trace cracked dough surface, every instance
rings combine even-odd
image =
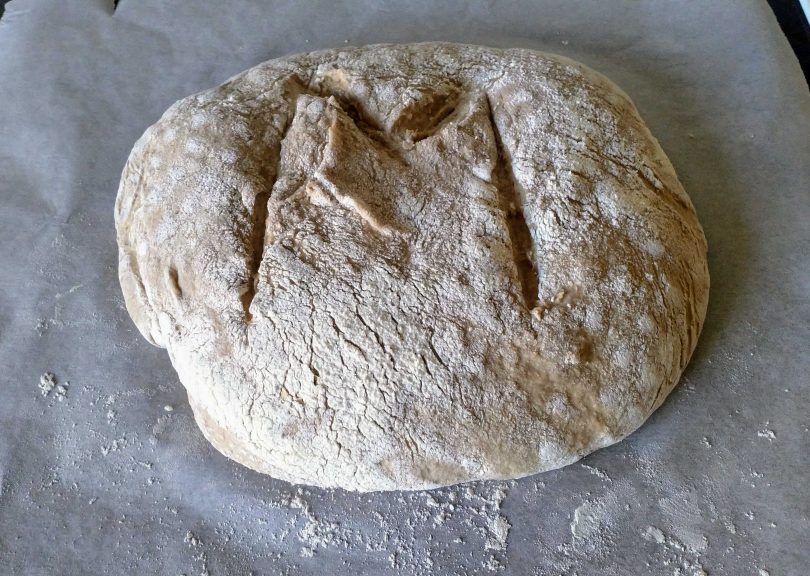
[[[477,479],[514,478],[562,466],[625,437],[643,423],[671,391],[690,358],[705,316],[709,287],[705,239],[693,207],[671,165],[627,96],[607,79],[572,60],[528,50],[431,43],[326,50],[269,61],[238,75],[221,86],[176,102],[137,142],[124,169],[115,208],[121,283],[129,313],[146,339],[167,349],[205,437],[224,454],[254,469],[291,482],[361,491],[428,488]]]

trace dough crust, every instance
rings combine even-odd
[[[709,288],[705,239],[693,207],[671,165],[627,96],[606,78],[568,59],[528,50],[429,43],[326,50],[265,62],[220,86],[177,102],[137,141],[124,170],[115,207],[121,284],[131,317],[147,340],[168,350],[204,435],[224,454],[256,470],[292,482],[362,491],[423,489],[473,480],[515,478],[562,466],[621,439],[641,425],[671,391],[691,356],[704,320]]]

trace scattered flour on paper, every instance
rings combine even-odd
[[[449,566],[469,567],[469,574],[511,574],[517,567],[509,546],[524,545],[527,530],[509,510],[524,509],[545,511],[548,528],[534,537],[538,552],[533,576],[591,575],[596,564],[622,574],[621,556],[629,546],[646,550],[646,572],[658,576],[715,576],[704,557],[729,545],[705,538],[707,524],[716,523],[732,543],[769,523],[764,513],[723,511],[722,495],[715,506],[711,493],[663,474],[664,465],[655,451],[632,456],[639,480],[657,496],[657,508],[636,508],[639,487],[620,475],[583,462],[566,471],[572,481],[567,502],[548,512],[558,501],[548,500],[546,475],[524,480],[519,492],[512,491],[515,482],[476,483],[423,492],[391,494],[386,497],[290,487],[232,465],[207,467],[212,450],[200,436],[188,407],[174,397],[170,405],[163,394],[179,384],[145,385],[136,389],[117,392],[85,385],[70,386],[70,399],[61,410],[46,412],[46,403],[40,403],[41,416],[55,423],[53,466],[44,471],[32,493],[41,507],[51,500],[80,496],[81,506],[122,511],[129,507],[146,509],[146,520],[164,534],[173,534],[186,558],[186,576],[246,573],[269,558],[278,563],[278,575],[316,574],[320,566],[358,555],[368,559],[371,572],[423,576],[445,573]],[[220,503],[201,520],[185,507],[184,494],[170,492],[190,474],[168,462],[166,449],[183,451],[183,467],[194,465],[211,473],[210,483],[244,484],[232,491],[245,499]],[[109,529],[141,554],[139,540],[123,528],[130,519],[124,515]],[[50,371],[41,375],[39,393],[56,401],[59,382]],[[694,439],[702,454],[723,451],[699,435]],[[145,427],[131,416],[149,405],[151,424]],[[760,481],[763,473],[743,469],[743,479]],[[758,576],[771,576],[752,559],[751,571]],[[95,480],[86,479],[91,470]]]
[[[202,541],[191,531],[187,531],[183,541],[196,553],[193,557],[193,561],[200,563],[200,569],[199,576],[211,576],[208,565],[209,563],[207,553],[202,549]]]
[[[607,526],[615,516],[619,506],[617,497],[615,493],[609,493],[602,498],[587,500],[577,507],[573,513],[570,529],[573,539],[572,543],[575,550],[595,552],[602,552],[610,543],[610,534]]]
[[[84,286],[83,284],[79,284],[73,286],[64,292],[54,294],[54,302],[53,309],[49,317],[45,318],[39,318],[35,329],[39,336],[43,336],[50,328],[55,327],[63,328],[67,325],[63,318],[64,304],[62,300],[64,297],[72,294]]]
[[[708,576],[709,574],[701,563],[699,551],[694,549],[675,538],[667,534],[659,528],[649,525],[642,534],[644,540],[654,543],[660,547],[661,558],[660,563],[667,567],[671,567],[673,576]]]
[[[303,527],[297,532],[297,536],[302,545],[300,555],[304,557],[313,557],[317,549],[325,549],[331,547],[349,548],[353,534],[351,530],[346,529],[339,522],[319,519],[312,514],[309,507],[298,495],[291,503],[291,507],[301,509],[305,519]]]
[[[408,513],[403,516],[375,513],[376,530],[348,526],[338,518],[323,517],[315,514],[308,500],[312,493],[301,487],[288,500],[279,502],[276,506],[299,511],[298,517],[293,520],[297,529],[292,532],[300,545],[299,553],[302,558],[311,558],[321,551],[361,549],[368,551],[388,551],[388,567],[410,575],[426,575],[435,573],[435,560],[447,554],[458,554],[469,562],[471,556],[486,573],[502,572],[507,563],[506,555],[511,524],[502,510],[502,505],[508,494],[509,483],[477,483],[473,485],[450,487],[428,492],[404,493],[397,501]],[[448,532],[459,533],[455,538],[445,538]],[[452,529],[446,523],[452,519]],[[426,538],[422,537],[423,532],[430,535]],[[352,498],[364,498],[354,494]]]
[[[705,552],[708,544],[707,539],[701,532],[701,526],[704,520],[695,493],[684,490],[679,490],[660,500],[659,504],[664,515],[670,522],[674,536],[691,550],[701,553]]]
[[[183,509],[166,501],[151,514],[154,522],[176,525],[188,557],[187,576],[242,573],[224,568],[222,562],[236,562],[235,566],[248,567],[270,556],[279,560],[279,574],[310,573],[324,563],[360,553],[379,562],[379,571],[391,570],[406,576],[432,576],[450,565],[475,566],[475,574],[511,574],[509,546],[515,530],[507,504],[513,483],[484,482],[423,492],[405,493],[388,498],[294,487],[269,489],[261,500],[224,503],[210,515],[218,520],[185,526]],[[132,406],[153,394],[147,387],[134,394],[104,394],[88,386],[72,389],[72,402],[56,417],[69,432],[57,439],[61,461],[48,474],[41,490],[53,491],[70,484],[77,470],[92,468],[108,485],[83,501],[86,506],[104,506],[119,488],[137,478],[147,495],[170,474],[155,453],[170,436],[174,443],[190,447],[191,460],[203,461],[209,449],[202,439],[196,449],[191,438],[196,432],[193,419],[186,410],[166,412],[162,402],[151,401],[154,423],[145,441],[136,430],[128,428],[126,420]],[[565,533],[556,542],[544,533],[534,575],[591,574],[594,563],[615,562],[618,546],[626,546],[636,511],[631,508],[638,488],[591,465],[581,464],[580,480],[585,483],[571,491]],[[731,518],[718,513],[713,503],[706,504],[701,493],[662,476],[658,460],[649,456],[638,459],[638,472],[659,492],[658,518],[640,526],[634,535],[649,547],[646,562],[650,575],[701,576],[712,573],[701,560],[709,545],[702,531],[707,519],[723,527],[733,537],[740,531]],[[546,483],[538,477],[533,480],[534,490],[524,488],[517,504],[541,508]],[[75,421],[70,411],[76,402],[92,406],[94,419],[89,422]],[[232,543],[233,539],[246,542],[234,560]],[[251,473],[239,467],[227,474],[238,477]],[[55,377],[43,375],[45,386],[56,385]]]

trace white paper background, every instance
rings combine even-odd
[[[13,0],[0,25],[0,574],[482,574],[732,574],[802,574],[810,563],[810,249],[810,95],[795,58],[765,2],[745,1],[304,2],[123,0],[116,14],[104,0]],[[545,49],[578,59],[608,75],[628,92],[669,155],[697,208],[709,241],[712,294],[706,329],[680,387],[643,428],[627,440],[563,470],[506,484],[485,483],[425,493],[361,495],[296,488],[249,471],[215,453],[198,431],[166,354],[141,340],[124,310],[116,273],[117,259],[112,212],[120,172],[133,142],[172,102],[274,56],[327,47],[421,40],[444,40]],[[41,395],[37,383],[45,370],[70,383],[64,400]],[[503,543],[503,521],[512,525]]]

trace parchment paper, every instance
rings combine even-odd
[[[0,574],[103,574],[515,574],[806,575],[810,560],[810,96],[796,61],[764,1],[518,1],[304,2],[123,0],[115,13],[105,0],[13,0],[0,24],[0,523]],[[673,162],[699,213],[709,239],[712,292],[706,328],[682,383],[660,410],[631,438],[560,471],[508,483],[482,483],[424,493],[358,494],[300,488],[253,473],[218,454],[199,433],[168,356],[142,340],[125,312],[117,279],[113,204],[121,169],[134,141],[172,102],[272,57],[327,47],[436,39],[548,50],[578,59],[608,75],[630,94]],[[45,395],[38,385],[44,372],[54,373],[57,386]]]

